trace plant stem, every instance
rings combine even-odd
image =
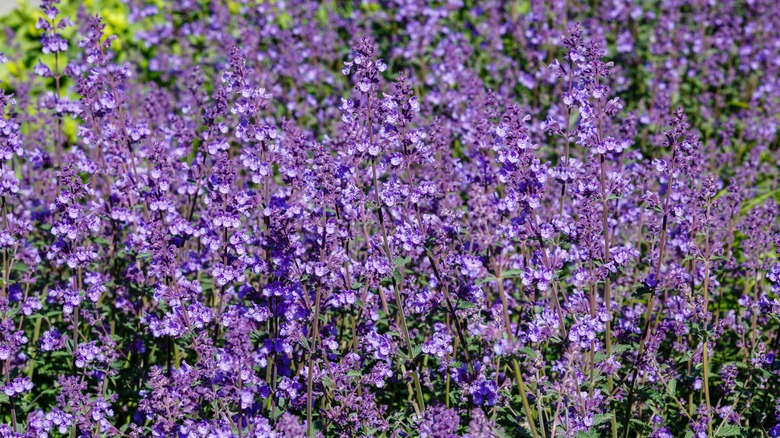
[[[706,334],[704,338],[702,363],[703,371],[703,387],[708,414],[708,430],[709,436],[713,436],[711,415],[712,411],[709,389],[709,365],[708,342]],[[708,293],[709,281],[709,262],[710,257],[709,234],[709,225],[710,205],[708,201],[705,219],[705,253],[704,268],[703,291],[703,299],[707,317],[709,317],[708,307],[709,301]]]
[[[651,319],[652,311],[656,294],[656,288],[654,287],[648,300],[648,305],[646,313],[646,321],[640,341],[636,362],[633,367],[632,376],[626,401],[626,411],[623,423],[623,438],[628,438],[630,420],[637,374],[639,369],[638,364],[644,353],[645,346],[650,334]],[[668,181],[668,185],[665,197],[661,232],[660,239],[659,255],[655,271],[655,279],[660,285],[660,272],[663,261],[665,251],[670,195],[672,191],[674,166],[677,151],[675,142],[672,146],[672,155]]]
[[[392,282],[395,296],[399,319],[399,323],[411,363],[414,363],[412,343],[409,336],[405,314],[403,307],[403,300],[401,294],[401,284],[393,277]],[[385,253],[390,265],[393,267],[394,263],[388,241],[383,212],[381,206],[381,199],[379,195],[379,188],[375,161],[372,159],[372,174],[378,214]],[[424,400],[417,370],[415,366],[411,371],[413,377],[417,401],[415,408],[418,414],[425,410]]]
[[[526,391],[526,387],[524,383],[517,359],[513,355],[512,360],[513,367],[519,388],[522,403],[533,438],[540,438],[535,425],[533,413],[528,402]],[[505,321],[505,328],[510,342],[514,342],[514,337],[511,328],[506,299],[503,286],[503,281],[498,263],[493,259],[492,261],[503,309],[503,313]]]
[[[315,295],[314,317],[312,323],[312,331],[313,335],[310,347],[308,362],[307,389],[307,425],[310,438],[315,436],[315,432],[312,419],[313,393],[313,363],[314,353],[317,347],[317,340],[319,337],[319,321],[321,294],[321,287],[318,285]]]

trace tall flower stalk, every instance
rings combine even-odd
[[[0,436],[352,437],[633,436],[779,436],[780,268],[778,257],[778,75],[779,8],[772,0],[649,3],[503,2],[197,2],[44,2],[1,18],[0,119]]]

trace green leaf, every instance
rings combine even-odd
[[[654,290],[646,286],[643,282],[638,285],[632,294],[633,299],[634,298],[641,298],[647,295],[653,291]]]
[[[461,301],[463,300],[459,301],[456,308],[459,310],[466,309],[476,308],[477,307],[475,304],[468,301]]]
[[[687,351],[684,355],[682,359],[681,358],[680,363],[686,363],[689,361],[690,361],[693,356],[694,352],[692,351]]]
[[[727,104],[730,106],[744,109],[748,109],[749,107],[748,103],[736,100],[732,100]]]
[[[92,240],[96,243],[102,245],[109,245],[110,242],[106,239],[102,237],[96,237]]]
[[[695,256],[689,255],[685,257],[682,262],[683,265],[690,261],[704,261],[704,258],[700,256],[696,255]]]
[[[402,275],[398,268],[395,268],[393,271],[393,279],[395,280],[396,284],[400,284],[402,281]]]
[[[393,263],[394,263],[395,266],[399,267],[404,265],[410,262],[411,261],[411,257],[407,256],[408,257],[400,257],[395,259]]]
[[[642,399],[647,399],[651,400],[659,405],[664,405],[664,398],[662,393],[658,390],[647,387],[644,388],[637,391],[637,395]]]
[[[293,19],[291,15],[289,13],[283,12],[279,14],[278,14],[276,18],[277,18],[277,23],[281,29],[286,29],[290,28],[293,23]]]
[[[611,355],[615,355],[620,354],[629,350],[633,348],[637,348],[635,342],[634,345],[628,344],[618,344],[614,345],[610,352]]]
[[[675,379],[671,379],[673,380],[670,380],[667,386],[667,392],[669,396],[675,397],[677,380]]]
[[[303,336],[301,336],[299,340],[299,341],[305,349],[307,352],[311,352],[311,348],[309,342],[307,338]]]
[[[737,425],[728,424],[723,426],[722,426],[715,436],[718,437],[724,437],[741,436],[742,434],[741,428]]]
[[[511,278],[518,277],[522,276],[523,272],[523,270],[519,269],[508,269],[510,270],[503,271],[502,274],[502,278]]]
[[[538,357],[537,351],[530,347],[527,346],[520,349],[519,352],[528,355],[529,357],[536,358]]]
[[[593,417],[593,426],[597,426],[605,423],[611,419],[612,415],[613,414],[607,413],[601,413],[603,414],[598,414]]]
[[[489,276],[483,279],[479,279],[475,281],[475,285],[479,286],[485,283],[495,281],[496,279],[496,277],[491,275],[487,275]]]
[[[631,418],[630,422],[633,427],[632,427],[635,431],[638,429],[644,433],[646,434],[651,432],[652,430],[648,424],[636,418]]]

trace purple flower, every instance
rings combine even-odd
[[[16,396],[25,392],[29,392],[33,388],[33,384],[29,377],[23,377],[21,378],[17,377],[10,382],[4,387],[3,391],[8,397],[12,397]]]
[[[441,324],[437,323],[436,331],[432,337],[425,341],[422,346],[422,351],[423,353],[435,356],[440,359],[453,353],[452,336],[447,332],[445,327]]]
[[[51,328],[42,334],[40,341],[40,347],[42,351],[53,351],[58,350],[65,347],[65,340],[59,332],[55,328]]]
[[[497,386],[495,382],[491,380],[484,380],[473,385],[469,391],[472,396],[475,404],[479,405],[494,406],[497,400]]]

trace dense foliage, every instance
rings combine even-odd
[[[0,127],[0,437],[211,437],[408,436],[653,437],[780,436],[780,235],[777,204],[780,149],[780,7],[775,0],[545,1],[400,0],[320,3],[302,0],[76,2],[45,1],[5,16]]]

